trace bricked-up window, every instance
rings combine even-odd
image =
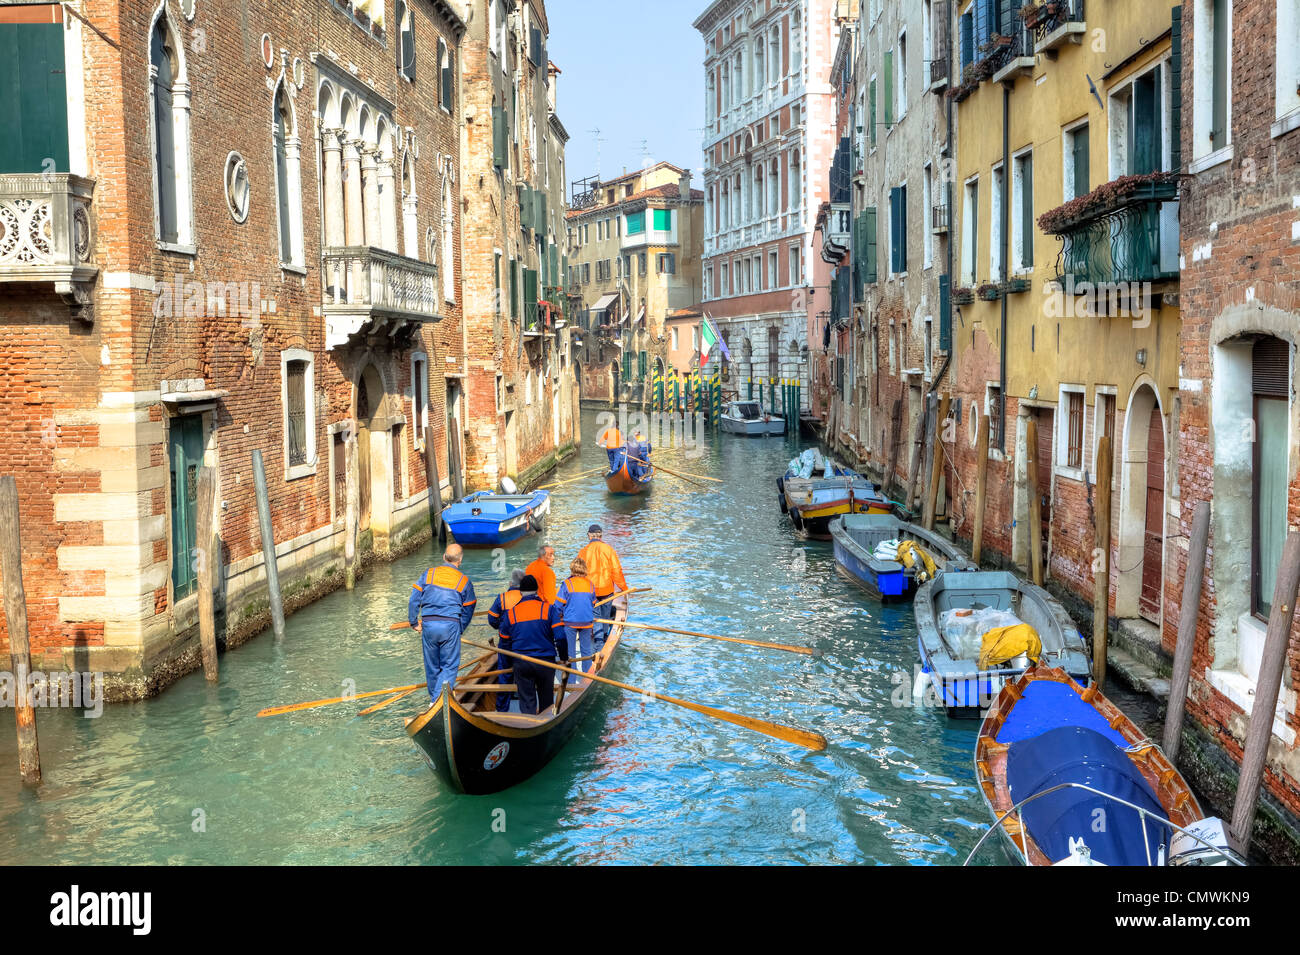
[[[1080,392],[1071,392],[1066,394],[1067,402],[1067,439],[1065,463],[1068,468],[1082,468],[1082,451],[1084,427],[1084,395]]]
[[[151,35],[150,50],[153,147],[156,227],[158,240],[164,244],[186,246],[192,244],[190,161],[189,156],[189,107],[178,105],[174,91],[188,82],[184,66],[183,52],[178,45],[166,11],[159,16]]]
[[[404,0],[396,0],[396,21],[399,33],[396,45],[397,55],[397,72],[409,81],[414,82],[416,61],[414,19],[413,11]]]
[[[307,361],[290,361],[287,366],[287,382],[286,386],[288,401],[286,412],[288,446],[289,450],[288,459],[291,466],[304,464],[307,458],[306,435],[306,381]]]

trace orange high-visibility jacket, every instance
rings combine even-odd
[[[603,596],[627,589],[627,585],[618,555],[612,546],[602,541],[590,541],[577,555],[585,561],[588,571],[588,576],[595,588],[598,595]]]
[[[602,435],[597,445],[609,449],[617,449],[623,447],[623,439],[620,431],[614,426],[610,426]]]
[[[540,556],[526,567],[525,574],[533,576],[538,582],[538,595],[548,603],[555,603],[557,588],[557,580],[553,569]]]

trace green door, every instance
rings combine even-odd
[[[169,433],[169,449],[171,492],[172,560],[173,599],[177,601],[195,591],[197,578],[196,536],[197,472],[203,461],[202,416],[190,415],[172,418]]]

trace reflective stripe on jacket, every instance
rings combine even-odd
[[[564,624],[578,629],[589,628],[593,626],[595,614],[595,588],[588,577],[571,577],[560,585],[555,603],[561,608],[561,620]]]
[[[410,626],[415,627],[419,618],[437,617],[455,619],[459,621],[463,632],[473,618],[476,599],[473,582],[453,565],[444,564],[430,569],[415,582],[408,604],[408,614]]]
[[[517,604],[523,596],[520,590],[512,588],[496,597],[488,613],[488,623],[494,629],[499,630],[502,622],[502,615]]]
[[[525,596],[506,612],[500,630],[502,639],[510,641],[510,649],[514,652],[545,659],[553,659],[556,655],[562,640],[567,653],[567,641],[559,622],[558,606],[545,601],[535,594]]]

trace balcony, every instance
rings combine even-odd
[[[934,52],[929,63],[929,87],[932,92],[942,91],[948,84],[950,67],[948,49],[942,49]]]
[[[79,318],[90,320],[91,287],[99,268],[93,263],[94,233],[91,201],[95,181],[67,173],[0,173],[0,283],[19,283],[51,286],[75,311]]]
[[[1038,222],[1043,231],[1057,236],[1063,244],[1057,260],[1057,279],[1068,293],[1083,283],[1100,285],[1165,281],[1179,277],[1178,184],[1172,174],[1160,173],[1120,178],[1041,216]]]
[[[949,228],[949,223],[948,206],[944,203],[933,204],[931,211],[931,232],[934,234],[943,234],[948,232]]]
[[[374,247],[337,247],[324,249],[322,256],[324,299],[323,312],[326,322],[326,348],[330,349],[347,344],[355,338],[381,331],[391,337],[422,324],[440,321],[442,317],[438,311],[440,301],[439,274],[436,266]]]
[[[993,46],[991,53],[994,61],[995,71],[992,79],[994,83],[1008,82],[1013,84],[1018,77],[1031,75],[1034,65],[1034,35],[1021,23],[1017,23],[1011,34],[996,37],[990,41]]]
[[[821,255],[824,261],[834,264],[841,262],[851,249],[851,211],[849,202],[843,203],[832,203],[829,211],[821,225],[823,242]]]
[[[1068,43],[1081,44],[1086,30],[1084,19],[1084,0],[1050,0],[1039,5],[1033,17],[1026,19],[1026,26],[1033,30],[1035,39],[1034,52],[1046,54],[1049,58],[1054,59],[1059,49]]]

